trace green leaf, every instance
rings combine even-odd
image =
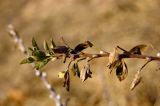
[[[34,49],[35,50],[39,50],[39,48],[34,38],[32,38],[32,45]]]
[[[76,74],[79,78],[80,76],[80,72],[79,67],[77,63],[74,63],[71,69],[75,76]]]
[[[55,41],[54,43],[53,39],[51,39],[51,45],[52,43],[51,48],[55,48],[56,46]]]
[[[46,59],[42,61],[37,61],[35,64],[35,68],[38,69],[39,69],[46,65],[49,61],[49,59]]]
[[[37,50],[35,51],[33,51],[32,54],[38,61],[41,60],[47,59],[46,58],[47,56],[46,55],[43,51]]]
[[[29,49],[32,53],[34,50],[30,47],[28,47],[28,51]]]
[[[20,63],[21,64],[32,63],[36,60],[32,57],[28,57],[27,59],[23,59]]]
[[[53,51],[52,53],[49,47],[47,42],[45,41],[44,40],[44,45],[43,45],[45,50],[46,50],[48,54],[52,55],[53,53]]]
[[[64,78],[66,71],[61,71],[63,72],[59,72],[58,75],[59,78]]]

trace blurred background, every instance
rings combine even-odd
[[[60,44],[60,37],[63,36],[70,46],[73,47],[78,43],[88,40],[95,44],[98,47],[109,52],[113,51],[114,47],[118,45],[127,50],[138,44],[146,44],[151,45],[160,50],[160,0],[13,0],[0,0],[0,106],[56,106],[53,100],[48,98],[49,93],[38,78],[36,77],[32,67],[29,65],[19,65],[20,61],[25,57],[21,52],[17,50],[12,39],[8,36],[7,29],[7,25],[11,23],[15,26],[24,41],[26,47],[31,46],[31,40],[33,36],[42,48],[44,39],[49,41],[53,37],[56,43]],[[63,101],[69,98],[68,106],[160,106],[160,71],[154,71],[160,66],[155,62],[150,63],[143,71],[142,78],[142,82],[131,92],[129,88],[136,72],[143,64],[145,60],[129,59],[126,60],[129,70],[129,76],[123,81],[119,83],[114,71],[111,75],[107,67],[108,58],[103,58],[101,59],[97,59],[93,61],[91,67],[93,74],[93,78],[88,80],[83,83],[76,77],[72,76],[71,83],[71,89],[68,93],[63,87],[63,80],[58,78],[58,72],[66,69],[67,64],[62,64],[61,60],[49,63],[42,70],[48,72],[48,79],[62,97]],[[157,51],[150,48],[144,53],[152,56],[156,55]],[[91,49],[86,52],[93,52]]]

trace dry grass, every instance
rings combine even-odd
[[[159,0],[122,0],[118,1],[114,0],[44,0],[17,0],[13,1],[7,0],[0,0],[0,12],[1,10],[0,19],[0,68],[0,105],[5,106],[37,106],[54,105],[53,101],[48,98],[48,94],[38,78],[35,78],[31,67],[26,65],[19,65],[19,62],[23,59],[24,55],[15,50],[13,43],[8,36],[6,32],[6,27],[10,22],[14,24],[22,36],[27,47],[31,44],[31,38],[34,36],[41,45],[44,39],[49,40],[52,36],[57,43],[62,35],[72,47],[77,43],[85,40],[89,40],[99,47],[111,52],[116,45],[119,45],[129,50],[133,46],[141,43],[148,44],[152,44],[157,48],[159,48],[160,36],[160,4]],[[49,73],[49,79],[56,87],[57,91],[61,94],[64,99],[70,96],[69,106],[154,106],[152,105],[159,106],[160,97],[160,85],[159,80],[160,72],[153,71],[159,66],[155,63],[151,63],[143,72],[143,78],[142,82],[134,91],[130,91],[129,88],[131,81],[136,71],[141,66],[143,61],[139,60],[126,60],[129,64],[129,75],[125,81],[119,82],[113,73],[110,75],[106,66],[108,59],[100,59],[93,62],[92,68],[93,70],[93,78],[83,83],[78,79],[74,77],[72,79],[70,93],[66,92],[62,86],[62,82],[57,76],[58,71],[64,70],[66,66],[58,61],[54,63],[49,63],[43,70]],[[154,51],[150,49],[146,52],[155,55]]]

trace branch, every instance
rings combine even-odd
[[[87,58],[87,57],[93,60],[93,59],[98,58],[105,57],[109,57],[110,53],[106,52],[107,53],[99,53],[95,54],[83,53],[82,52],[79,54],[71,54],[67,57],[70,58],[75,58],[73,59],[82,58]],[[136,54],[122,53],[123,54],[118,54],[118,57],[122,59],[125,58],[130,58],[145,59],[151,59],[153,61],[154,60],[155,61],[159,61],[160,63],[160,57],[155,56],[143,55]],[[64,55],[60,54],[56,54],[55,57],[58,57],[59,59]]]
[[[21,62],[22,64],[31,63],[35,70],[37,77],[38,75],[46,87],[50,92],[51,96],[53,97],[56,102],[57,106],[62,106],[61,102],[60,97],[51,86],[47,80],[46,79],[46,73],[40,71],[39,69],[43,67],[45,65],[51,60],[56,59],[62,59],[64,64],[66,62],[67,58],[71,59],[68,65],[67,71],[60,72],[59,74],[59,78],[64,78],[64,88],[65,86],[68,91],[70,87],[70,70],[82,80],[82,82],[91,77],[92,72],[91,72],[90,68],[90,64],[89,62],[95,59],[103,57],[109,57],[108,61],[109,60],[108,66],[112,73],[112,70],[115,70],[117,76],[119,80],[120,81],[124,80],[127,76],[128,74],[128,70],[127,65],[124,60],[128,58],[129,59],[137,58],[138,59],[143,59],[147,60],[147,61],[136,74],[131,87],[131,90],[135,88],[136,85],[138,85],[141,79],[140,72],[148,63],[152,61],[156,61],[160,62],[160,53],[157,53],[157,56],[144,55],[142,54],[143,50],[148,46],[143,44],[134,47],[128,51],[118,46],[115,48],[113,52],[107,52],[103,50],[99,49],[99,53],[95,54],[89,53],[85,53],[82,51],[90,47],[95,47],[93,48],[98,49],[90,41],[86,41],[82,43],[80,43],[73,48],[70,47],[62,37],[62,41],[64,45],[56,45],[52,39],[51,44],[51,48],[46,41],[45,43],[44,41],[44,47],[45,51],[40,50],[34,38],[32,40],[32,48],[30,48],[30,49],[32,53],[31,54],[27,54],[26,50],[21,39],[18,35],[18,33],[14,30],[13,26],[9,26],[9,32],[10,34],[13,38],[15,42],[19,47],[20,50],[24,53],[28,55],[28,59],[25,59]],[[78,63],[83,60],[86,60],[86,66],[85,64],[83,70],[79,71]],[[72,68],[69,67],[72,65]],[[118,51],[121,50],[121,52]],[[71,63],[74,62],[73,64]]]
[[[34,69],[35,73],[35,75],[39,77],[46,88],[46,90],[47,88],[50,94],[50,98],[51,98],[55,101],[56,105],[57,106],[64,106],[61,101],[61,97],[55,90],[53,86],[51,86],[51,85],[47,79],[46,76],[47,78],[47,73],[43,72],[40,70],[38,70],[34,68],[35,64],[33,63],[32,65]],[[8,26],[8,31],[10,35],[13,39],[15,43],[19,48],[21,52],[28,56],[30,54],[27,54],[27,50],[26,50],[22,40],[19,35],[18,33],[11,24]]]

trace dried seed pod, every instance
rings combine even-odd
[[[108,66],[112,73],[112,70],[116,68],[118,66],[119,66],[120,63],[119,54],[117,50],[117,48],[115,48],[113,52],[109,54],[109,61]]]
[[[77,62],[73,64],[71,69],[74,75],[78,75],[76,76],[80,77],[80,72],[79,67]]]
[[[116,69],[116,74],[120,82],[121,81],[123,80],[127,77],[128,73],[128,69],[126,63],[125,64],[124,59],[123,61],[122,59],[120,64]]]
[[[64,85],[63,85],[66,89],[68,92],[70,88],[70,78],[69,71],[67,70],[64,76],[65,82],[64,80]]]
[[[83,82],[89,78],[91,78],[92,73],[90,69],[90,64],[89,66],[88,62],[86,66],[84,66],[83,70],[81,70],[80,78],[82,81]]]
[[[141,79],[140,71],[136,71],[138,72],[136,73],[131,85],[130,90],[132,90],[140,83],[142,78]]]

